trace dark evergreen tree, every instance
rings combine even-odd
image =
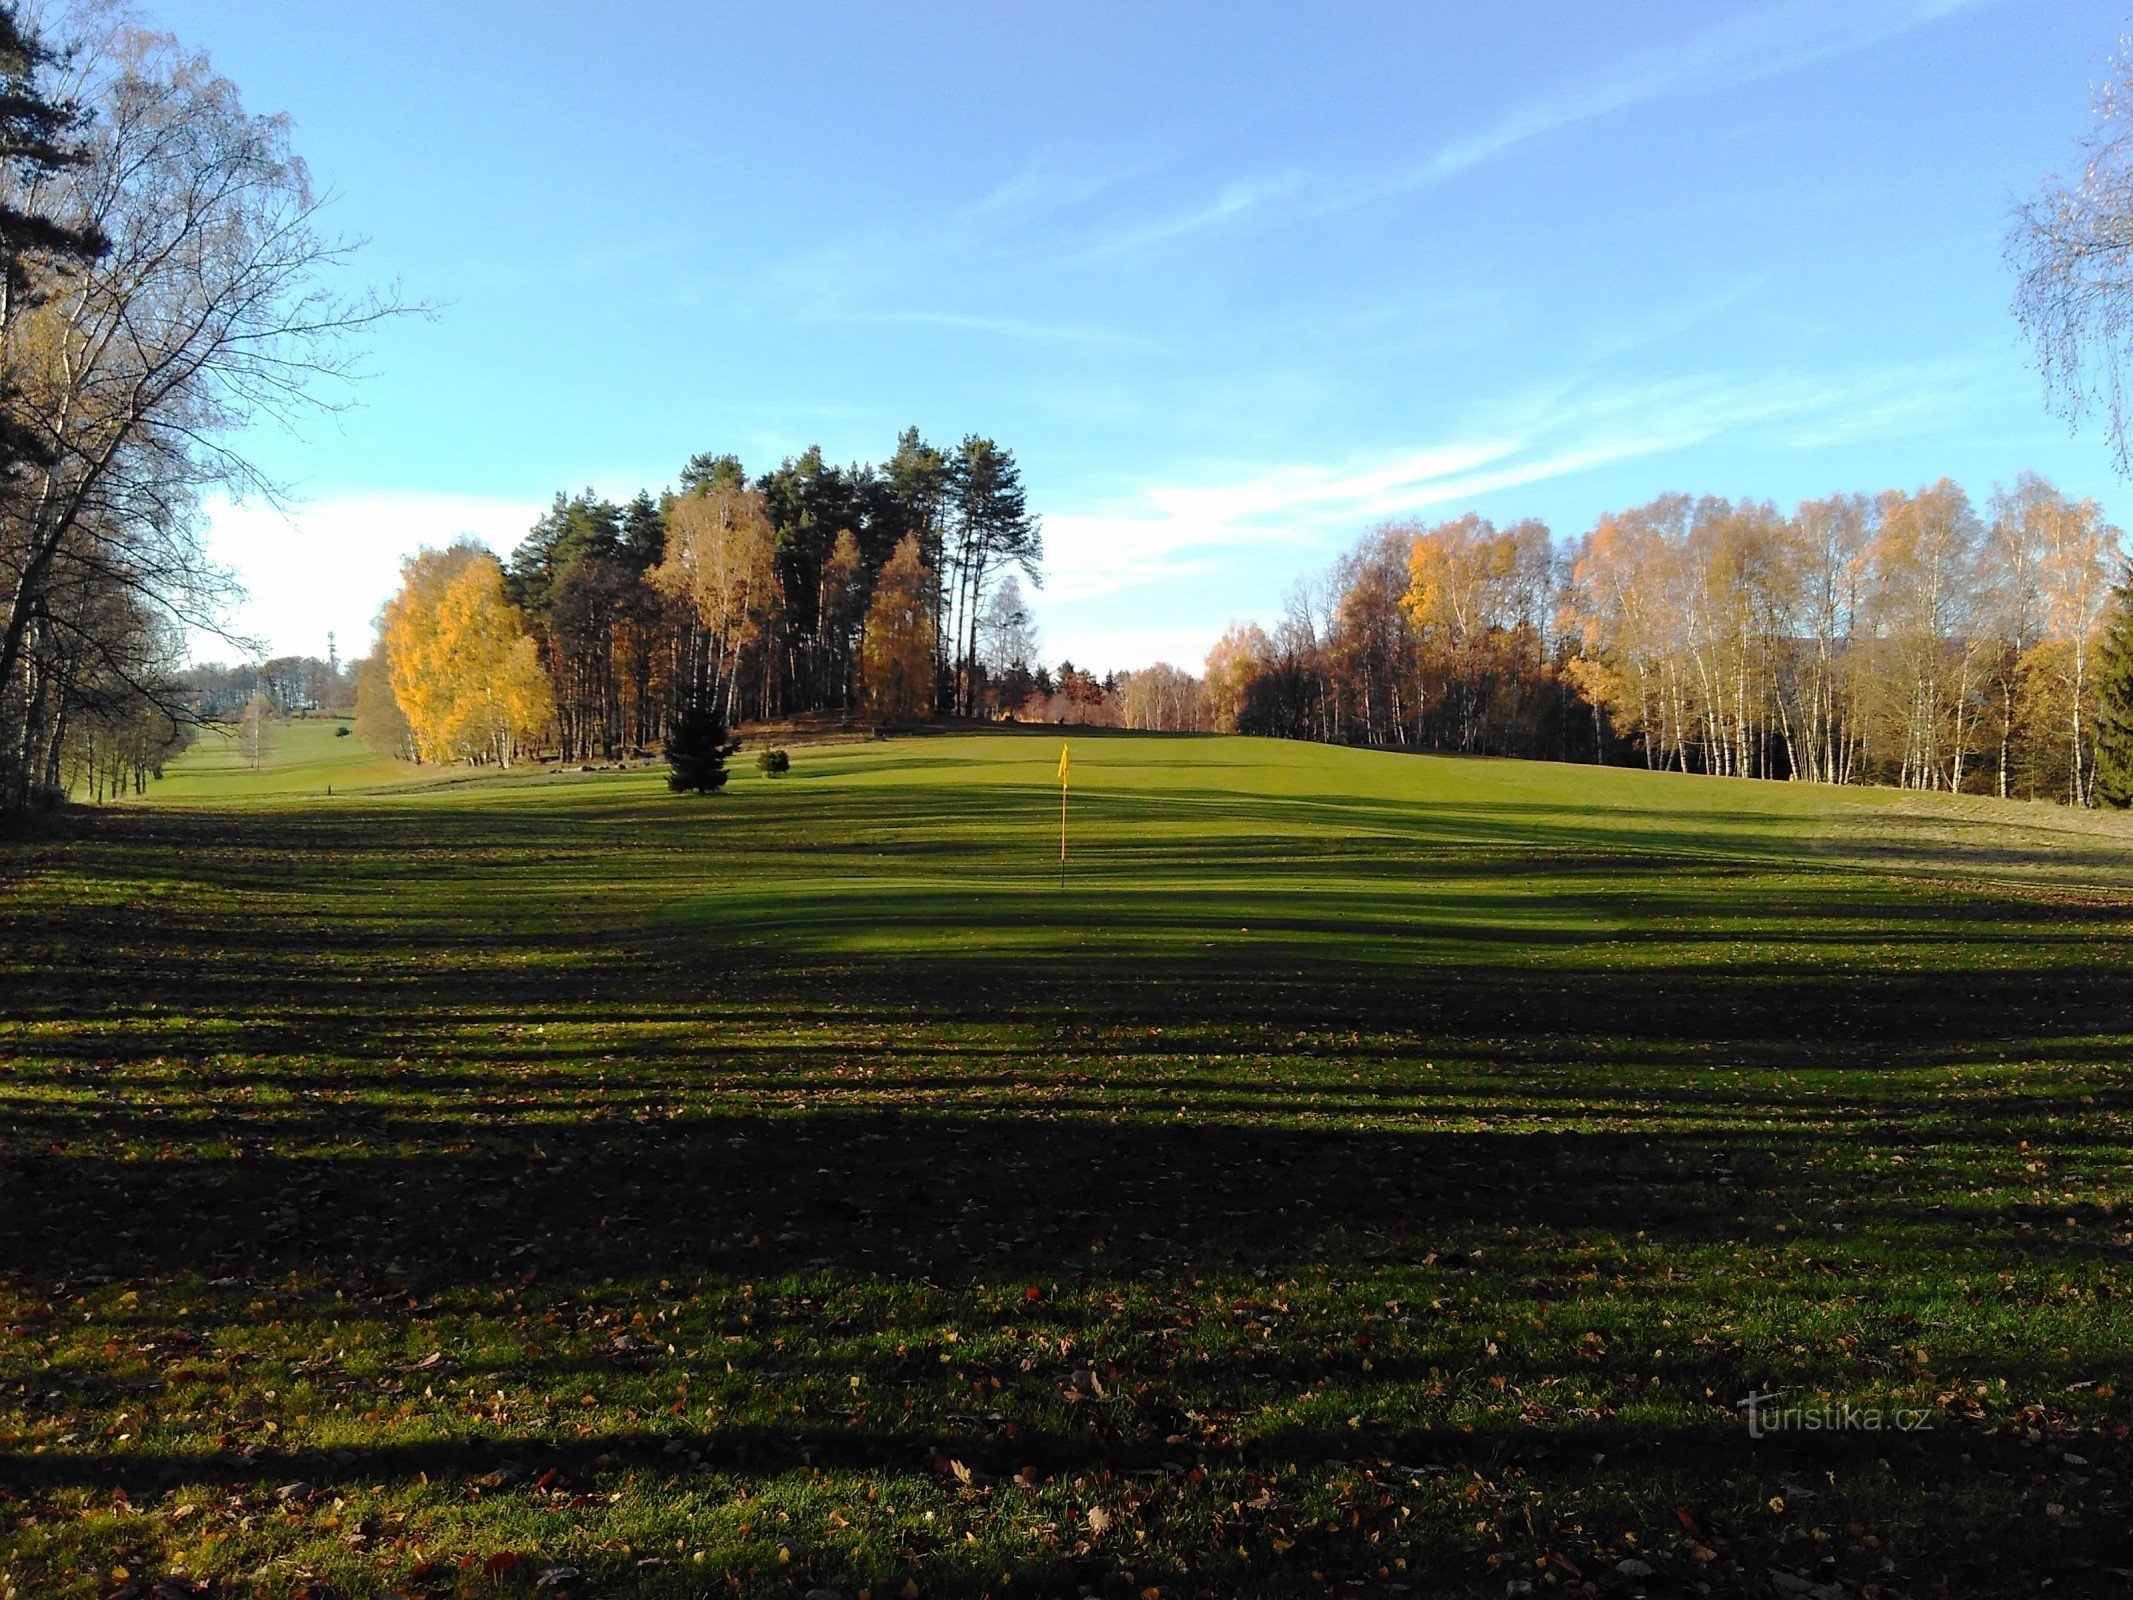
[[[509,596],[527,618],[554,691],[557,754],[565,761],[609,759],[661,749],[677,706],[702,696],[710,637],[692,592],[688,554],[668,560],[669,529],[688,496],[742,490],[769,522],[771,583],[755,573],[745,643],[727,667],[736,693],[726,704],[727,718],[848,709],[857,704],[863,626],[884,563],[907,537],[919,543],[931,653],[923,674],[928,700],[914,715],[960,701],[974,713],[987,698],[989,677],[1016,664],[1014,652],[991,659],[998,640],[969,606],[994,591],[1010,567],[1034,572],[1040,540],[1012,453],[975,435],[950,457],[909,428],[884,464],[833,465],[816,445],[751,478],[736,455],[699,452],[683,464],[678,491],[636,494],[620,505],[587,491],[559,494],[511,553],[506,571]],[[1026,663],[1015,684],[1018,699],[1034,685]],[[944,594],[943,575],[954,575],[958,588]]]
[[[641,587],[642,567],[633,563],[626,551],[623,510],[587,490],[573,497],[559,492],[553,504],[512,552],[506,575],[508,593],[533,624],[542,659],[555,690],[560,757],[567,762],[614,756],[619,748],[635,742],[635,730],[627,725],[614,662],[616,627]]]
[[[878,572],[906,536],[918,535],[922,560],[937,573],[940,567],[942,526],[949,487],[949,466],[941,451],[926,442],[914,426],[900,433],[896,450],[871,479],[869,507],[864,528],[855,528],[868,572]]]
[[[684,494],[724,486],[739,488],[747,486],[748,478],[739,457],[732,454],[714,455],[708,452],[697,452],[684,466],[680,475],[681,490]]]
[[[589,489],[574,497],[558,492],[552,506],[513,550],[507,569],[507,583],[512,600],[537,621],[544,620],[554,603],[556,587],[566,569],[581,557],[613,558],[622,548],[622,512],[610,502],[598,498]]]
[[[2094,793],[2101,804],[2122,810],[2133,805],[2133,567],[2114,591],[2114,605],[2107,619],[2099,654],[2098,698],[2094,753]]]
[[[0,0],[0,163],[13,170],[33,193],[36,178],[76,165],[85,157],[67,141],[83,116],[77,107],[50,98],[37,79],[53,58],[40,42],[21,28],[17,6]],[[108,242],[95,227],[75,225],[28,208],[11,199],[0,199],[0,330],[44,297],[52,276],[95,260],[108,250]],[[0,379],[0,482],[21,463],[48,463],[52,458],[51,442],[39,431],[26,425],[14,403],[14,387]]]
[[[950,478],[948,463],[941,451],[925,441],[915,425],[900,432],[896,449],[873,479],[871,508],[864,527],[857,531],[866,572],[878,574],[907,535],[916,537],[928,584],[927,603],[933,625],[935,657],[932,669],[937,694],[946,677],[945,664],[950,651],[942,576],[943,531]]]
[[[555,695],[560,757],[565,761],[585,760],[597,755],[612,757],[632,735],[624,725],[615,650],[617,628],[641,585],[640,576],[616,555],[589,551],[575,556],[559,573],[551,591],[551,604],[539,636]]]
[[[863,528],[875,469],[861,463],[842,469],[827,463],[819,446],[810,446],[799,458],[789,458],[755,482],[776,535],[776,563],[784,604],[781,619],[783,652],[790,683],[815,687],[827,682],[823,657],[829,642],[822,613],[825,580],[839,533]]]
[[[624,560],[640,574],[659,563],[664,553],[666,519],[661,505],[647,492],[639,491],[623,510],[620,523],[621,553]]]
[[[1042,537],[1040,521],[1028,511],[1026,494],[1013,452],[984,437],[967,435],[949,468],[948,545],[945,556],[952,590],[949,599],[953,623],[953,693],[950,708],[964,715],[974,711],[977,688],[978,623],[991,581],[1008,567],[1018,567],[1033,584],[1041,584]]]
[[[712,793],[723,787],[728,778],[727,761],[740,747],[728,739],[726,725],[714,706],[706,705],[681,710],[670,722],[664,752],[669,765],[668,785],[675,792]]]

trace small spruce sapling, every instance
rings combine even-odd
[[[675,792],[711,793],[723,787],[729,775],[726,768],[727,759],[739,748],[737,742],[728,741],[726,726],[716,709],[707,707],[682,710],[674,719],[663,749],[669,765],[668,786]]]

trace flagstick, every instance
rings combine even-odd
[[[1062,892],[1066,886],[1067,848],[1067,821],[1069,774],[1069,747],[1063,744],[1058,769],[1058,777],[1061,787],[1060,887]]]

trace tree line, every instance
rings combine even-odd
[[[396,308],[386,300],[332,290],[326,270],[345,262],[351,246],[324,231],[304,163],[291,151],[287,119],[249,114],[235,86],[172,37],[132,25],[121,8],[93,6],[50,13],[61,36],[51,45],[25,27],[18,7],[0,4],[0,817],[84,787],[97,794],[140,785],[183,738],[187,715],[179,669],[189,628],[216,629],[231,583],[205,559],[198,537],[198,501],[208,489],[271,491],[231,444],[247,424],[315,404],[318,380],[345,377],[353,336]]]
[[[752,479],[731,454],[693,457],[670,492],[614,502],[562,495],[505,563],[470,546],[415,557],[370,660],[315,682],[354,699],[371,742],[419,759],[607,758],[657,745],[676,710],[702,706],[730,720],[858,710],[882,719],[1000,713],[1166,729],[1236,729],[1371,745],[1643,764],[1672,770],[2060,798],[2081,805],[2118,796],[2129,691],[2121,539],[2096,506],[2029,477],[1978,506],[1954,483],[1776,506],[1672,494],[1603,518],[1577,540],[1475,517],[1382,526],[1296,591],[1274,627],[1233,626],[1195,675],[1166,664],[1111,678],[1039,666],[1021,583],[1039,581],[1043,540],[1012,453],[980,435],[942,449],[908,429],[881,464],[833,465],[815,448]],[[231,716],[236,687],[181,668],[187,631],[215,631],[231,585],[201,551],[198,506],[206,491],[271,490],[230,443],[262,417],[289,418],[349,367],[353,337],[396,306],[327,287],[350,247],[327,231],[285,118],[255,116],[202,56],[101,6],[53,12],[60,49],[49,48],[0,0],[0,816],[72,790],[139,789],[201,716]],[[2124,213],[2122,100],[2110,101],[2078,181],[2028,207],[2012,248],[2023,276],[2019,309],[2065,406],[2104,405],[2120,445],[2124,284],[2090,246]],[[324,703],[322,695],[252,667],[242,710]]]
[[[276,719],[309,715],[344,715],[354,708],[354,669],[341,661],[329,633],[329,655],[324,657],[288,655],[235,665],[214,662],[189,664],[175,675],[179,700],[189,722],[227,722],[241,715],[255,697],[263,700]]]
[[[2121,804],[2133,686],[2123,537],[2098,508],[2028,474],[1979,507],[1950,479],[1910,492],[1837,495],[1782,511],[1767,502],[1669,494],[1602,518],[1578,539],[1560,543],[1536,520],[1502,527],[1477,516],[1380,526],[1316,578],[1297,584],[1276,628],[1234,624],[1214,646],[1197,681],[1167,664],[1132,676],[1122,691],[1128,725],[1253,732],[1382,747],[1642,764],[1655,769]]]
[[[729,723],[817,712],[863,712],[881,720],[990,713],[1013,691],[1032,641],[1020,580],[1041,581],[1042,536],[1012,451],[974,434],[951,450],[933,446],[909,428],[883,464],[832,465],[817,446],[753,478],[733,454],[699,454],[684,465],[677,488],[616,503],[588,493],[561,495],[503,562],[472,542],[421,552],[404,564],[401,587],[381,617],[378,652],[357,671],[358,718],[369,742],[416,760],[512,761],[535,749],[553,749],[562,761],[609,759],[654,747],[679,712],[707,708]]]
[[[2093,501],[2072,499],[2032,474],[1978,506],[1950,479],[1908,493],[1842,494],[1794,506],[1672,494],[1605,516],[1570,542],[1533,519],[1502,526],[1480,516],[1382,525],[1293,591],[1276,626],[1232,624],[1195,675],[1166,663],[1107,677],[1040,665],[1020,576],[1035,578],[1039,547],[1010,452],[979,438],[945,454],[907,430],[886,467],[828,467],[815,449],[752,481],[733,456],[693,458],[675,491],[618,505],[586,494],[558,498],[505,564],[471,543],[412,557],[381,627],[379,652],[356,672],[359,721],[370,742],[416,760],[512,761],[537,748],[580,761],[651,749],[680,708],[706,707],[728,722],[827,709],[896,720],[960,713],[1174,731],[1236,731],[1370,746],[1645,765],[1653,769],[2059,799],[2078,806],[2115,799],[2113,683],[2133,667],[2112,639],[2124,609],[2122,536]]]

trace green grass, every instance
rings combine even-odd
[[[1076,734],[1069,882],[1058,887],[1056,735],[1000,733],[804,748],[774,781],[743,758],[725,795],[676,799],[653,772],[440,777],[378,762],[324,724],[292,724],[257,772],[203,749],[142,803],[82,815],[0,854],[0,1598],[182,1592],[441,1595],[1479,1593],[2037,1594],[2120,1593],[2128,1567],[2128,1193],[2133,1190],[2133,828],[2042,807],[1219,739]],[[1749,1434],[1737,1403],[1755,1390],[1881,1417],[1883,1428]]]
[[[155,787],[155,801],[230,802],[325,796],[329,788],[344,792],[412,781],[422,776],[420,768],[372,753],[353,732],[346,718],[317,718],[267,724],[256,766],[247,737],[237,728],[214,724],[200,731],[194,743]]]

